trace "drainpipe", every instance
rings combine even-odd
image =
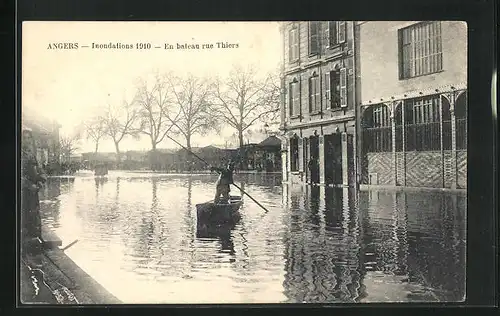
[[[360,168],[359,149],[359,139],[360,121],[358,105],[359,106],[358,94],[359,96],[358,87],[358,77],[357,60],[358,56],[357,49],[357,42],[359,37],[356,33],[356,21],[352,21],[353,47],[353,61],[354,83],[353,87],[354,93],[354,106],[355,122],[354,145],[355,167],[355,185],[356,189],[359,189],[360,181],[360,176],[359,172]]]
[[[286,119],[287,121],[286,109],[285,79],[285,39],[286,34],[285,31],[285,22],[279,22],[280,34],[281,39],[282,43],[282,48],[280,74],[280,103],[280,115],[281,123],[279,129],[281,132],[281,140],[285,145],[280,147],[280,156],[282,167],[282,178],[285,182],[289,182],[289,175],[290,171],[288,167],[288,161],[290,158],[288,154],[289,152],[288,147],[289,145],[286,139]],[[285,151],[285,161],[283,161],[283,151]]]

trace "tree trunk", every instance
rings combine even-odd
[[[240,166],[239,165],[240,170],[245,170],[247,169],[248,161],[247,163],[246,151],[243,150],[244,142],[243,135],[243,131],[242,129],[238,129],[239,146]]]
[[[157,170],[157,168],[158,161],[157,156],[156,144],[153,140],[152,142],[151,159],[150,163],[152,172]]]
[[[244,144],[243,133],[243,131],[242,130],[238,130],[239,143],[239,147],[242,148]]]
[[[186,139],[186,147],[188,150],[186,153],[187,157],[186,158],[187,165],[187,170],[190,171],[191,171],[192,167],[191,161],[192,157],[191,153],[190,155],[191,149],[191,135],[188,133],[187,132]]]
[[[99,153],[98,152],[98,149],[99,143],[100,142],[96,141],[95,148],[95,154]]]
[[[187,134],[189,135],[186,135],[186,148],[191,151],[191,135]]]
[[[114,141],[115,145],[115,146],[117,157],[116,156],[117,164],[119,165],[121,161],[120,151],[119,146],[119,142]],[[120,167],[118,166],[117,166],[118,168]]]

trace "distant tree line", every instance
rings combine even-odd
[[[129,100],[124,97],[120,104],[105,104],[103,112],[84,123],[86,137],[95,143],[95,153],[98,152],[100,142],[104,139],[111,139],[115,145],[117,164],[121,163],[120,142],[127,137],[138,139],[145,134],[150,139],[151,151],[149,157],[151,169],[156,170],[161,168],[161,158],[156,147],[167,138],[173,138],[190,150],[192,141],[194,135],[205,135],[211,132],[219,132],[222,126],[231,126],[237,135],[240,149],[244,144],[244,133],[258,122],[275,121],[279,112],[280,89],[279,72],[259,76],[255,67],[234,66],[226,78],[219,77],[211,78],[191,75],[180,77],[168,72],[164,73],[156,72],[136,80],[134,96]]]

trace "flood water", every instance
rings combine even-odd
[[[268,209],[267,213],[245,196],[240,219],[235,227],[209,234],[197,230],[195,205],[213,198],[215,177],[208,175],[159,175],[118,172],[110,172],[108,179],[96,179],[92,176],[84,177],[50,179],[40,194],[43,222],[57,232],[64,245],[79,240],[65,252],[84,270],[124,303],[319,303],[461,301],[465,297],[465,261],[466,195],[449,195],[441,193],[355,192],[350,189],[282,185],[280,175],[235,175],[235,182]],[[233,188],[231,194],[241,194]]]

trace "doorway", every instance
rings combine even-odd
[[[337,133],[338,134],[324,135],[324,144],[325,148],[324,152],[325,158],[325,183],[328,184],[334,184],[332,185],[342,184],[342,147],[341,134]]]
[[[310,154],[307,161],[309,162],[313,157],[314,159],[313,168],[310,170],[312,170],[311,175],[311,182],[317,184],[320,182],[319,161],[319,136],[311,136],[309,141],[310,145],[309,148]]]
[[[308,183],[311,181],[310,176],[311,176],[310,173],[308,166],[307,168],[310,155],[310,145],[309,138],[305,137],[304,136],[303,143],[303,168],[305,175],[306,182]]]

